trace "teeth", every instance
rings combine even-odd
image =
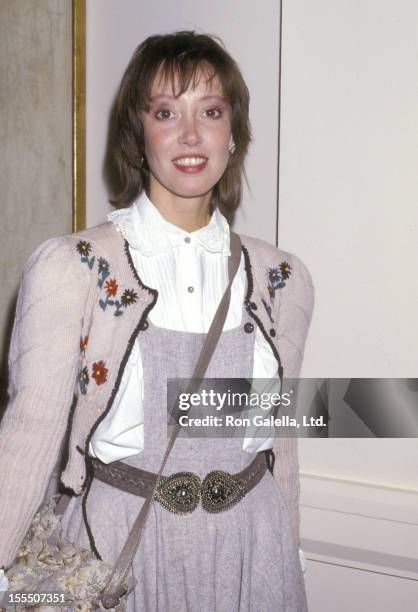
[[[186,166],[193,166],[198,165],[206,161],[206,158],[179,158],[181,159],[174,160],[174,163],[179,165]]]

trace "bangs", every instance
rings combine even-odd
[[[151,96],[154,85],[162,93],[170,93],[175,98],[179,97],[190,88],[195,89],[203,78],[209,90],[214,80],[217,76],[221,86],[222,94],[229,103],[230,99],[229,93],[226,89],[222,71],[217,68],[205,58],[199,57],[191,57],[188,55],[183,54],[178,57],[165,58],[160,62],[149,68],[146,78],[142,80],[140,95],[141,100],[140,104],[143,109],[148,111],[151,100]]]

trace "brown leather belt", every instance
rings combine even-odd
[[[261,479],[264,475],[267,467],[272,471],[269,461],[272,451],[260,451],[255,457],[251,463],[241,471],[233,474],[219,470],[209,472],[202,481],[194,472],[178,472],[168,476],[161,476],[154,498],[159,503],[168,510],[176,514],[185,515],[194,511],[200,500],[205,511],[213,513],[221,512],[229,509],[241,500]],[[95,458],[90,457],[94,473],[94,477],[103,482],[126,492],[145,498],[151,493],[157,477],[156,473],[133,467],[120,461],[105,464]]]

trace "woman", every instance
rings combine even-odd
[[[107,465],[129,467],[132,474],[158,473],[167,443],[166,379],[190,377],[216,310],[227,285],[231,237],[227,219],[240,204],[243,167],[250,139],[248,91],[236,63],[213,38],[189,31],[149,38],[138,47],[124,75],[118,96],[115,152],[123,186],[107,223],[78,233],[49,240],[37,249],[26,264],[18,301],[10,355],[10,402],[1,426],[0,455],[0,566],[9,567],[44,494],[66,432],[69,436],[61,482],[74,493],[63,517],[64,534],[113,567],[145,498],[103,478]],[[128,597],[128,609],[140,611],[306,611],[306,601],[299,559],[298,469],[295,439],[177,438],[163,471],[164,476],[191,471],[201,479],[216,469],[236,475],[262,456],[263,476],[225,511],[207,512],[201,504],[183,515],[160,500],[153,502],[131,572],[138,583]],[[264,242],[241,236],[242,247],[225,325],[205,375],[212,378],[290,378],[298,375],[313,304],[313,291],[309,273],[299,259]],[[274,445],[276,457],[273,477],[264,464]]]

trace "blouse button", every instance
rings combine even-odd
[[[140,329],[143,331],[147,330],[149,326],[149,324],[147,320],[146,321],[145,319],[141,325]]]
[[[253,332],[254,328],[254,325],[252,323],[248,322],[244,325],[244,330],[246,333],[250,333]]]
[[[273,328],[271,329],[270,330],[270,335],[271,337],[275,337],[276,333],[276,332]]]
[[[194,292],[194,288],[193,286],[189,286],[188,289],[187,289],[189,293],[190,293]]]
[[[191,242],[191,238],[189,237],[185,237],[184,240],[185,243],[189,243]]]

